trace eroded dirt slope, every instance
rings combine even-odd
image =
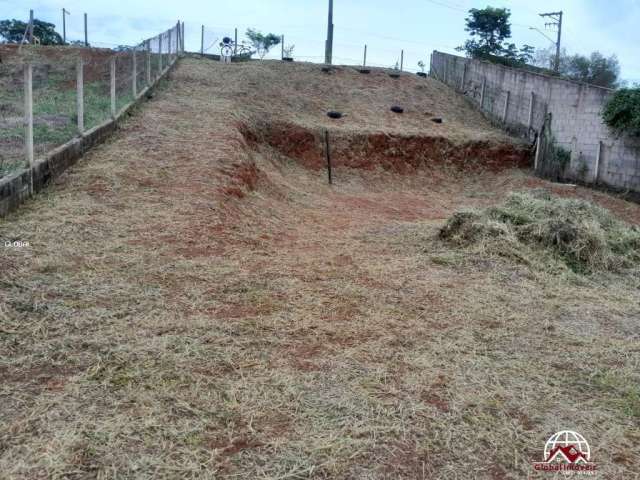
[[[546,187],[561,195],[581,196],[605,205],[628,222],[640,222],[640,208],[612,196],[548,184],[521,170],[504,169],[518,160],[496,163],[491,151],[513,145],[459,101],[429,82],[407,77],[395,81],[377,73],[367,78],[346,70],[325,78],[314,66],[265,63],[227,67],[198,60],[183,61],[154,99],[137,112],[112,140],[94,150],[50,189],[0,224],[0,239],[29,241],[29,248],[0,250],[0,478],[168,478],[494,479],[535,477],[530,462],[541,460],[545,440],[558,429],[575,429],[587,437],[603,478],[633,478],[640,462],[638,350],[638,278],[550,276],[500,259],[471,257],[438,241],[437,231],[458,207],[494,205],[510,191]],[[331,189],[321,165],[315,165],[320,133],[327,126],[340,142],[355,138],[365,146],[380,134],[421,137],[426,131],[446,140],[446,149],[429,152],[414,166],[411,157],[391,150],[415,147],[398,139],[387,142],[386,164],[338,166]],[[273,145],[263,127],[276,123],[295,125],[314,138],[301,152]],[[470,152],[463,163],[447,161],[454,146],[480,141],[490,148]],[[409,105],[417,113],[399,117],[381,110],[392,101]],[[340,74],[361,83],[351,92],[336,88]],[[323,116],[330,107],[350,114],[338,125]],[[445,117],[444,125],[430,125],[421,110]]]

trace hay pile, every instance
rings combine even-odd
[[[487,253],[516,259],[524,263],[542,268],[560,263],[577,273],[589,273],[599,271],[619,271],[640,266],[640,229],[636,226],[630,226],[618,220],[608,211],[587,201],[554,197],[545,191],[535,191],[531,193],[512,193],[503,204],[480,211],[468,210],[455,213],[440,231],[440,237],[459,246],[469,247],[473,246]]]

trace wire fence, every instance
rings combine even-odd
[[[341,28],[336,34],[333,45],[332,63],[380,68],[397,69],[413,73],[423,71],[419,64],[429,65],[429,54],[436,46],[423,43],[355,31],[343,32]],[[221,42],[226,36],[238,45],[233,54],[240,56],[248,49],[255,50],[245,33],[253,26],[240,24],[236,26],[214,25],[200,25],[193,23],[186,24],[187,48],[190,52],[217,56],[221,55]],[[286,56],[298,61],[317,63],[325,63],[325,30],[290,27],[286,32],[276,34],[282,41],[265,55],[264,59],[279,60]],[[350,41],[353,36],[363,39],[361,43]],[[253,57],[258,58],[258,54],[254,53]]]
[[[0,179],[31,165],[57,147],[85,134],[93,128],[118,116],[120,112],[138,98],[165,73],[183,50],[182,25],[180,21],[172,28],[135,46],[119,46],[113,49],[69,46],[53,47],[1,45],[0,82]]]

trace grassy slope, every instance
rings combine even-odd
[[[468,254],[438,241],[437,230],[456,208],[493,205],[510,191],[549,185],[522,172],[465,174],[426,170],[411,176],[338,170],[334,189],[324,186],[324,173],[309,171],[265,149],[251,155],[261,171],[256,191],[241,200],[219,195],[246,156],[234,122],[254,120],[264,107],[245,107],[249,88],[240,78],[256,81],[252,74],[305,66],[220,66],[191,61],[183,63],[166,89],[125,126],[123,134],[93,152],[54,187],[0,226],[0,238],[30,241],[31,248],[0,250],[0,478],[482,478],[524,478],[534,474],[529,462],[540,459],[545,439],[557,429],[573,428],[587,437],[605,478],[633,478],[640,460],[638,368],[638,279],[618,277],[547,276],[498,259]],[[570,194],[594,199],[633,223],[640,221],[640,207],[579,188]],[[445,126],[462,139],[493,132],[460,105],[459,128]],[[444,96],[432,87],[437,114],[455,117]],[[380,86],[370,97],[385,106],[399,90]],[[280,116],[310,99],[290,94]],[[396,117],[382,115],[379,128],[401,128]],[[297,86],[295,75],[279,76],[282,88]],[[408,128],[422,128],[418,120],[407,119]],[[311,113],[305,113],[299,123],[311,125]],[[373,128],[363,113],[360,128]],[[320,98],[319,113],[329,100]]]

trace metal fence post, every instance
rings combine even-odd
[[[367,46],[365,43],[364,50],[363,67],[366,67],[367,57]]]
[[[147,86],[151,86],[151,40],[147,40],[146,43],[146,80]]]
[[[281,59],[284,59],[284,43],[285,37],[283,34],[281,37]]]
[[[234,43],[234,56],[237,56],[237,52],[238,34],[238,30],[236,26],[235,30]]]
[[[88,28],[87,13],[84,13],[84,39],[85,47],[87,47],[89,46],[88,37]]]
[[[404,59],[404,50],[401,50],[400,66],[400,70],[401,72],[403,71]]]
[[[201,56],[204,56],[204,37],[205,27],[203,24],[201,27]]]
[[[158,77],[162,75],[163,66],[162,55],[162,42],[163,34],[158,35],[158,46],[159,44],[158,53],[159,53],[158,60],[158,64],[159,68]]]
[[[28,62],[24,67],[24,101],[25,143],[26,164],[32,169],[34,162],[34,152],[33,129],[33,66]]]
[[[137,96],[137,70],[136,49],[138,47],[134,47],[132,51],[132,89],[134,100]]]
[[[535,94],[532,90],[530,97],[529,113],[528,118],[528,128],[531,128],[533,123],[533,114],[534,108]]]
[[[110,61],[110,89],[111,111],[111,115],[112,119],[115,119],[117,114],[116,107],[116,58],[117,57],[113,56]]]
[[[167,66],[170,66],[172,62],[172,37],[173,37],[172,33],[172,29],[171,28],[168,32],[168,36],[167,61]]]
[[[481,91],[480,104],[480,110],[482,111],[484,107],[484,100],[486,89],[486,77],[483,79]]]
[[[504,106],[502,118],[502,122],[506,124],[507,120],[508,110],[510,99],[510,91],[506,91],[506,94]]]
[[[77,121],[78,133],[82,135],[84,131],[84,101],[83,68],[83,60],[81,57],[77,62],[77,80],[76,78],[77,86]]]

